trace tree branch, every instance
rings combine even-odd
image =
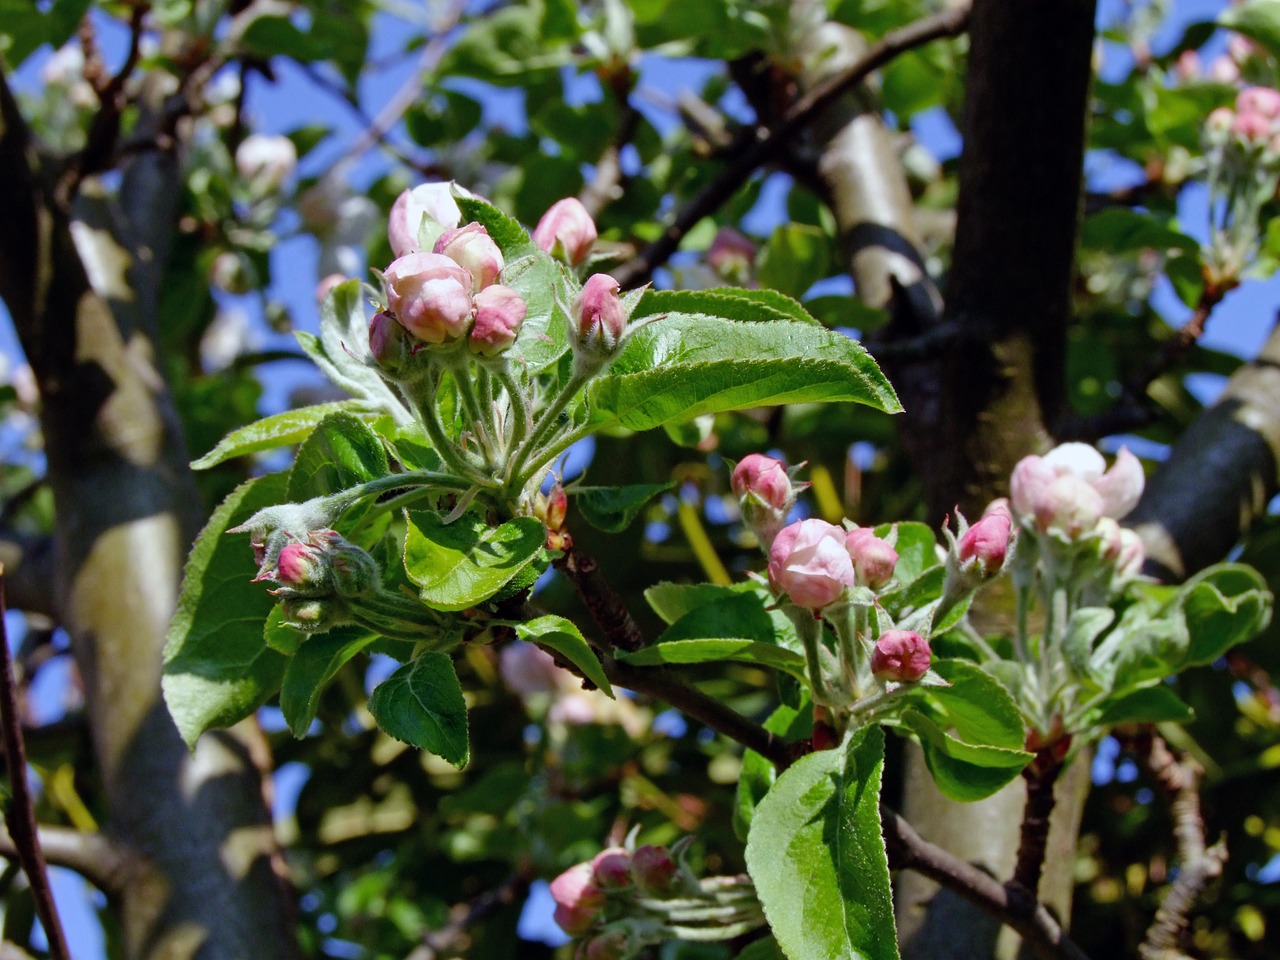
[[[467,901],[457,904],[451,909],[449,922],[441,929],[425,931],[421,944],[408,954],[406,960],[435,960],[439,958],[461,956],[469,946],[469,930],[493,914],[518,902],[528,891],[533,876],[525,872],[516,872],[494,889],[487,890]]]
[[[39,842],[48,864],[69,869],[79,874],[104,893],[113,897],[121,895],[137,868],[136,855],[99,833],[88,833],[58,826],[39,826],[37,830]],[[15,839],[7,830],[0,833],[0,857],[15,858],[20,856]]]
[[[9,778],[11,797],[4,810],[4,819],[13,842],[15,854],[28,878],[37,914],[44,928],[53,960],[70,960],[69,951],[48,878],[45,858],[36,824],[33,799],[27,777],[27,762],[18,705],[15,678],[5,622],[4,569],[0,564],[0,721],[3,725],[4,752]]]
[[[890,864],[893,869],[909,869],[928,877],[996,917],[1020,934],[1028,947],[1044,960],[1088,960],[1087,955],[1069,938],[1046,908],[1025,895],[1020,889],[1006,887],[978,867],[957,858],[921,837],[905,819],[882,803],[880,811]]]
[[[655,269],[667,262],[690,229],[729,200],[758,168],[784,151],[792,139],[830,104],[899,54],[936,39],[957,35],[964,30],[969,11],[966,6],[936,14],[888,33],[868,49],[865,55],[845,72],[823,84],[795,103],[777,127],[749,129],[739,135],[729,153],[732,158],[724,170],[685,206],[662,235],[613,274],[624,288],[632,288],[647,282]]]

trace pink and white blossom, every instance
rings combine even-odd
[[[798,606],[816,612],[833,603],[844,595],[847,588],[853,586],[855,575],[853,562],[845,545],[845,530],[819,519],[807,519],[792,524],[782,529],[773,541],[768,568],[770,582],[778,592],[784,593]]]

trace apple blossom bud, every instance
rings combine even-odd
[[[586,933],[593,927],[603,911],[606,901],[603,891],[593,883],[593,870],[590,862],[576,863],[550,883],[550,892],[556,905],[552,919],[570,936],[580,936]]]
[[[343,537],[335,530],[319,530],[308,533],[308,543],[320,550],[330,566],[335,591],[338,595],[351,598],[364,596],[379,589],[381,578],[380,567],[371,554]]]
[[[342,273],[331,273],[322,278],[317,284],[314,293],[317,302],[322,304],[332,290],[347,279]]]
[[[557,531],[563,527],[567,511],[567,495],[563,485],[557,482],[550,489],[546,494],[540,492],[535,495],[533,507],[534,515],[550,530]]]
[[[712,268],[723,277],[733,282],[744,283],[749,279],[756,255],[756,245],[747,237],[731,227],[722,227],[717,233],[708,250],[707,259]]]
[[[788,510],[794,501],[792,484],[783,462],[761,454],[750,454],[739,461],[732,474],[731,483],[734,491],[740,499],[752,496],[762,503],[779,511]]]
[[[235,161],[238,174],[256,192],[265,194],[277,190],[291,174],[297,162],[297,153],[293,142],[286,137],[277,135],[251,134],[242,141],[236,150]]]
[[[1260,116],[1269,121],[1280,120],[1280,91],[1265,87],[1252,87],[1241,91],[1237,96],[1235,107],[1239,114],[1252,113]]]
[[[632,884],[631,867],[631,857],[623,847],[612,847],[601,852],[592,860],[593,878],[596,885],[603,889],[616,889],[628,887]]]
[[[261,572],[254,580],[271,579],[288,591],[289,596],[316,597],[332,594],[334,590],[330,567],[323,551],[310,543],[290,542],[282,548],[277,558],[274,570]]]
[[[1016,465],[1011,478],[1011,502],[1015,513],[1021,521],[1031,521],[1041,533],[1056,530],[1072,540],[1092,530],[1102,516],[1121,517],[1130,511],[1140,498],[1144,481],[1140,462],[1123,447],[1115,463],[1108,471],[1102,455],[1086,444],[1068,443],[1059,446],[1044,457],[1032,456],[1024,458]]]
[[[670,893],[679,868],[665,846],[645,845],[636,849],[632,855],[631,866],[632,877],[639,888],[647,893],[654,894]]]
[[[914,631],[894,629],[885,632],[876,642],[871,658],[871,668],[874,675],[881,680],[897,682],[916,682],[928,671],[931,659],[929,644],[922,636]]]
[[[388,237],[392,250],[397,258],[420,251],[419,234],[424,218],[428,217],[438,226],[432,231],[433,235],[440,231],[456,228],[461,220],[461,212],[452,194],[451,183],[447,182],[426,183],[402,192],[392,206],[388,222]]]
[[[970,527],[960,538],[957,545],[957,557],[962,564],[973,563],[984,576],[993,576],[1001,570],[1004,564],[1011,538],[1012,518],[1006,501],[1002,499],[993,502],[987,509],[981,519]]]
[[[321,633],[350,622],[349,612],[344,600],[336,597],[284,597],[281,602],[282,621],[285,625],[307,633]]]
[[[448,257],[466,269],[472,276],[472,293],[479,292],[494,283],[505,264],[503,255],[482,224],[474,222],[459,228],[446,230],[435,243],[433,252]]]
[[[571,265],[578,265],[589,255],[598,235],[595,224],[586,208],[576,198],[570,197],[556,202],[543,215],[531,236],[534,244],[551,255]]]
[[[527,305],[519,293],[507,286],[495,284],[486,287],[474,296],[474,322],[468,342],[472,352],[487,357],[494,357],[504,352],[514,344],[527,312]]]
[[[1207,78],[1212,82],[1229,85],[1235,85],[1241,78],[1241,72],[1239,64],[1228,54],[1221,54],[1211,61],[1207,73]]]
[[[853,564],[856,582],[874,589],[879,589],[889,582],[892,577],[898,558],[896,550],[885,540],[876,536],[870,528],[855,528],[845,534],[845,546]]]
[[[395,376],[402,372],[411,359],[413,347],[412,337],[395,316],[388,311],[380,311],[370,320],[369,331],[370,352],[375,363],[388,375]]]
[[[1238,112],[1235,116],[1232,127],[1232,132],[1246,148],[1250,149],[1264,145],[1271,135],[1272,129],[1271,121],[1259,113],[1249,112]]]
[[[1217,108],[1211,112],[1205,122],[1203,134],[1203,140],[1207,148],[1213,149],[1223,147],[1228,141],[1235,122],[1235,112],[1230,108],[1225,106]]]
[[[390,308],[407,330],[421,340],[434,345],[457,340],[468,332],[472,317],[471,278],[469,272],[447,257],[430,253],[413,253],[399,258],[390,265],[385,273]]]
[[[775,590],[785,594],[798,606],[816,612],[838,600],[854,582],[854,566],[845,544],[845,531],[820,519],[807,519],[786,526],[776,536],[770,549],[769,578]]]
[[[581,343],[599,344],[610,351],[616,346],[626,328],[628,317],[619,295],[620,285],[614,278],[606,274],[594,274],[587,280],[572,309],[576,338]]]

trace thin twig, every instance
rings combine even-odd
[[[1198,790],[1204,772],[1194,758],[1173,751],[1161,737],[1149,728],[1131,743],[1142,765],[1168,798],[1180,863],[1179,873],[1162,902],[1139,950],[1141,960],[1179,960],[1185,956],[1181,948],[1182,936],[1189,923],[1189,916],[1207,885],[1221,875],[1227,856],[1224,837],[1212,846],[1206,846],[1205,829]]]
[[[913,870],[931,879],[992,914],[1021,935],[1026,946],[1044,960],[1088,960],[1087,956],[1062,929],[1047,909],[1018,888],[1008,888],[974,865],[960,859],[926,840],[900,815],[882,803],[880,809],[884,835],[891,868]]]
[[[69,869],[79,874],[108,896],[121,896],[135,869],[136,859],[128,850],[100,833],[88,833],[70,828],[51,826],[39,826],[37,831],[40,845],[48,864]],[[0,857],[20,859],[16,840],[7,832],[0,832]]]
[[[49,882],[45,860],[38,836],[32,796],[27,778],[27,764],[16,693],[16,685],[5,625],[4,572],[0,563],[0,721],[3,725],[4,750],[12,796],[5,810],[5,821],[13,841],[17,857],[27,875],[38,915],[44,928],[53,960],[70,960],[65,937]]]
[[[1051,817],[1055,804],[1055,786],[1063,767],[1062,753],[1050,745],[1037,751],[1035,759],[1022,770],[1022,777],[1026,781],[1027,797],[1021,828],[1020,842],[1012,881],[1034,898],[1038,897],[1038,892],[1046,851]]]
[[[661,236],[613,274],[624,288],[633,288],[647,281],[655,270],[669,259],[691,228],[730,199],[758,168],[791,143],[795,136],[823,110],[873,72],[904,52],[936,39],[956,36],[966,29],[970,10],[968,4],[926,17],[886,34],[867,50],[866,54],[848,70],[816,87],[794,104],[776,127],[748,130],[739,136],[730,152],[732,160],[681,212]]]
[[[555,564],[568,578],[578,592],[611,648],[615,648],[630,652],[640,650],[645,644],[643,634],[631,615],[621,597],[601,572],[595,559],[570,545]]]

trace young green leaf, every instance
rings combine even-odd
[[[402,666],[374,690],[367,707],[381,729],[394,738],[439,755],[458,768],[465,766],[469,758],[466,703],[451,659],[443,653],[428,651]]]
[[[468,513],[448,524],[437,513],[411,509],[404,551],[405,568],[410,579],[419,586],[421,598],[428,606],[441,611],[462,611],[494,597],[538,556],[545,540],[545,530],[535,518],[521,517],[493,528],[477,515]]]
[[[818,323],[799,302],[775,290],[759,289],[723,288],[706,290],[646,290],[636,307],[631,320],[674,313],[699,314],[741,321],[796,321],[811,324]]]
[[[738,638],[718,638],[657,643],[635,652],[624,654],[619,658],[636,665],[651,666],[670,664],[692,664],[731,661],[749,663],[782,671],[801,679],[807,676],[805,658],[800,654],[771,644]]]
[[[782,773],[753,814],[745,858],[772,932],[789,960],[898,960],[887,857],[881,832],[879,803],[884,741],[879,726],[859,729],[846,747],[807,754]]]
[[[574,497],[574,503],[587,521],[593,526],[606,532],[617,533],[627,528],[653,498],[674,488],[674,481],[663,484],[641,484],[616,487],[569,486],[565,491]]]
[[[347,412],[338,412],[327,415],[299,448],[289,479],[287,495],[291,501],[300,502],[316,497],[335,493],[390,474],[385,448],[377,436],[362,420]]]
[[[575,624],[565,618],[554,615],[546,615],[518,625],[515,631],[521,640],[538,644],[562,655],[580,669],[584,676],[612,698],[614,695],[610,684],[598,659]]]
[[[895,394],[871,356],[854,340],[816,325],[792,322],[751,323],[699,315],[673,314],[636,332],[606,373],[593,382],[589,391],[591,418],[600,429],[620,426],[639,431],[688,420],[702,414],[786,403],[845,401],[863,403],[892,413],[901,409]]]
[[[211,450],[191,463],[192,470],[204,470],[230,459],[303,441],[327,415],[334,413],[359,409],[355,401],[340,401],[333,403],[320,404],[289,410],[260,420],[231,432]]]
[[[296,739],[305,736],[316,714],[320,696],[327,685],[344,665],[376,639],[376,635],[362,628],[349,626],[340,627],[323,634],[308,638],[291,659],[285,671],[280,692],[280,708]]]
[[[261,584],[250,583],[257,570],[247,536],[223,536],[226,530],[243,522],[260,508],[281,502],[285,498],[286,476],[280,473],[257,478],[237,487],[217,509],[197,539],[187,562],[176,612],[170,624],[165,647],[162,686],[165,701],[184,740],[192,747],[203,731],[236,723],[262,705],[279,687],[287,659],[263,643],[263,623],[276,602]]]
[[[367,355],[369,312],[366,308],[364,289],[358,280],[350,280],[336,286],[329,292],[321,306],[320,338],[300,330],[295,335],[300,345],[334,383],[371,407],[384,410],[401,423],[412,423],[412,417],[399,398],[370,363],[358,358]]]
[[[994,793],[1015,777],[1033,756],[1021,750],[966,743],[948,734],[935,722],[914,709],[908,709],[902,716],[903,723],[915,733],[923,749],[926,764],[939,790],[950,799],[965,802],[980,800]]]
[[[486,230],[495,243],[506,257],[513,255],[530,244],[530,237],[520,223],[482,198],[459,196],[456,200],[465,222],[479,222]]]
[[[1165,722],[1188,723],[1194,719],[1194,711],[1168,686],[1159,684],[1108,698],[1092,715],[1086,717],[1083,722],[1100,727],[1106,727],[1129,723],[1161,723]]]

